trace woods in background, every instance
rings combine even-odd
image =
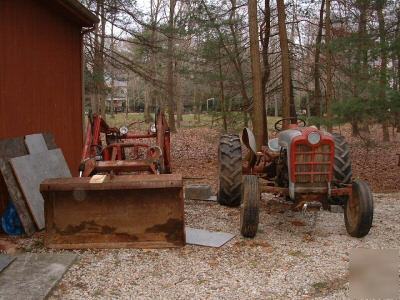
[[[85,43],[86,66],[85,73],[88,108],[105,116],[108,102],[114,112],[113,104],[117,97],[114,92],[116,83],[125,82],[127,95],[123,112],[143,112],[145,122],[149,122],[156,106],[168,112],[170,126],[173,131],[180,127],[183,113],[192,112],[196,120],[200,120],[200,113],[208,107],[225,132],[239,126],[265,127],[266,115],[289,117],[297,115],[329,130],[335,125],[350,123],[355,136],[368,131],[371,123],[381,124],[383,140],[390,140],[390,130],[400,130],[400,3],[394,0],[276,0],[252,1],[230,0],[220,1],[198,0],[153,0],[143,1],[115,0],[80,0],[98,16],[101,22],[94,32],[87,36]],[[261,132],[258,140],[266,140],[266,132]]]

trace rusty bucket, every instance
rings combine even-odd
[[[176,247],[185,246],[184,216],[183,185],[181,175],[167,174],[163,175],[96,175],[92,177],[51,179],[45,181],[40,185],[41,192],[45,200],[45,220],[46,224],[45,243],[47,247],[59,249],[104,248],[155,248]]]

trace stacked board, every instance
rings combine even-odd
[[[39,185],[44,179],[62,177],[71,177],[69,169],[62,153],[57,147],[51,134],[33,134],[25,137],[20,137],[8,139],[0,140],[0,166],[1,180],[0,185],[6,188],[6,193],[2,192],[0,197],[3,201],[9,197],[16,209],[24,230],[27,235],[33,234],[36,230],[40,230],[44,228],[44,210],[43,199],[39,190]]]

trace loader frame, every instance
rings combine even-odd
[[[167,174],[171,174],[170,137],[170,132],[169,127],[163,112],[159,111],[156,115],[156,119],[155,126],[156,132],[149,131],[143,134],[138,134],[127,131],[126,133],[121,133],[121,129],[109,126],[100,115],[94,114],[89,114],[86,132],[86,136],[81,160],[80,173],[82,177],[87,177],[97,173],[111,173],[118,174],[122,172],[128,173],[137,172],[146,172],[150,174],[157,174],[162,173]],[[137,159],[140,148],[147,151],[145,159]],[[142,141],[148,139],[156,139],[156,146],[152,146]],[[129,150],[134,159],[127,159],[127,150]],[[105,137],[105,141],[101,139],[103,133]]]

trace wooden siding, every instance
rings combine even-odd
[[[82,76],[81,61],[82,45],[81,26],[69,20],[65,15],[37,0],[0,0],[0,139],[40,132],[49,132],[53,133],[56,143],[63,151],[72,173],[77,175],[83,141],[82,106]]]

